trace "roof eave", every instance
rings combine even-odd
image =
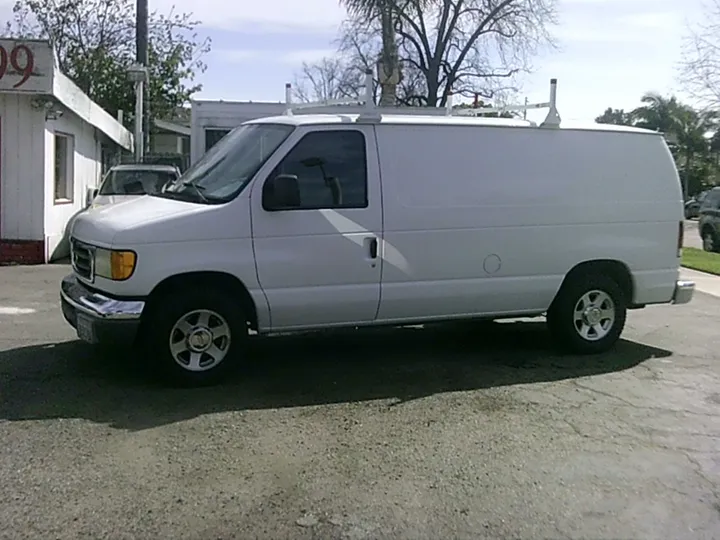
[[[52,85],[54,98],[83,120],[103,133],[114,142],[128,151],[132,151],[134,147],[133,134],[119,122],[93,101],[68,77],[56,69],[54,73]]]

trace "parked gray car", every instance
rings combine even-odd
[[[685,215],[686,219],[690,219],[699,217],[699,211],[705,198],[709,192],[709,190],[706,190],[699,193],[685,202]]]
[[[70,253],[69,237],[75,221],[78,215],[105,206],[122,202],[162,191],[166,185],[177,180],[181,174],[179,169],[171,165],[136,163],[117,165],[112,167],[102,180],[99,188],[91,188],[87,190],[85,203],[85,207],[70,217],[65,227],[63,237],[53,254],[54,259],[66,258]]]
[[[100,187],[89,194],[87,206],[94,208],[137,198],[149,194],[160,192],[165,186],[179,178],[180,172],[176,167],[169,165],[143,164],[124,164],[112,167],[102,181]]]
[[[720,252],[720,187],[716,187],[711,189],[703,200],[699,210],[698,230],[703,242],[703,250],[711,252]]]

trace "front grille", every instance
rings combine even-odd
[[[81,277],[90,280],[93,278],[93,273],[94,253],[90,246],[73,239],[71,243],[71,257],[72,267],[76,274]]]

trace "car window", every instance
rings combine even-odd
[[[301,205],[297,209],[357,208],[367,208],[367,172],[365,139],[363,134],[356,130],[335,130],[315,132],[305,135],[273,171],[272,177],[282,174],[294,175],[298,177]]]
[[[720,190],[712,190],[705,196],[700,207],[705,208],[715,208],[719,206],[720,202]]]

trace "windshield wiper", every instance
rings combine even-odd
[[[192,187],[197,194],[205,203],[209,202],[207,198],[202,192],[207,188],[198,185],[194,182],[190,180],[180,182],[180,184],[185,187]]]

